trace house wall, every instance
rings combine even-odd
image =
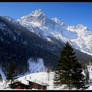
[[[30,82],[30,88],[32,89],[33,88],[38,89],[42,89],[46,90],[47,88],[47,87],[36,83]]]
[[[29,82],[29,85],[27,85],[20,83],[14,83],[13,85],[16,90],[17,89],[30,89],[34,88],[35,89],[41,89],[46,90],[47,88],[47,86],[44,86],[37,83],[31,82]],[[14,85],[15,85],[16,86],[14,86]]]

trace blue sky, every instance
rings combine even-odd
[[[83,24],[83,25],[88,27],[91,31],[92,29],[92,2],[79,2],[81,3],[77,2],[0,2],[0,15],[9,16],[10,16],[14,18],[20,18],[22,16],[28,15],[30,13],[34,10],[37,9],[42,9],[42,10],[48,17],[53,18],[51,17],[56,17],[63,21],[64,23],[68,25],[72,25]]]

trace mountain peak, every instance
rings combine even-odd
[[[37,9],[37,10],[32,11],[29,15],[23,16],[20,18],[23,19],[33,17],[46,16],[42,11],[41,9]]]
[[[69,30],[74,30],[77,29],[75,30],[86,31],[91,31],[88,29],[89,28],[81,24],[77,24],[76,26],[68,26]]]
[[[36,9],[38,10],[31,11],[33,12],[29,15],[34,16],[39,16],[42,15],[40,14],[45,15],[42,11],[41,9]]]
[[[56,17],[52,18],[52,20],[53,20],[57,23],[58,23],[62,22]]]
[[[78,24],[76,27],[80,29],[85,29],[83,30],[89,29],[87,27],[81,24]]]
[[[65,25],[63,21],[59,20],[56,16],[55,18],[51,18],[53,21],[61,25]]]

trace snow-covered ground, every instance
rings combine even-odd
[[[48,74],[47,69],[44,65],[43,59],[41,58],[36,59],[36,62],[34,59],[30,58],[28,61],[29,67],[29,71],[23,75],[19,75],[17,76],[18,78],[14,81],[18,81],[17,80],[27,85],[28,85],[29,82],[27,80],[35,82],[40,84],[47,85],[48,85],[47,88],[47,90],[70,90],[65,86],[67,85],[63,85],[59,87],[55,87],[53,83],[54,76],[54,72],[51,72],[51,70]],[[4,80],[0,81],[0,90],[8,90],[6,89],[11,90],[11,87],[10,89],[8,84],[9,84],[11,83],[6,81],[6,77],[4,73],[0,67],[0,73],[3,79]],[[91,81],[92,79],[92,66],[90,65],[87,66],[89,73],[89,77]],[[89,88],[86,90],[92,90],[92,83],[87,84],[89,85]],[[76,88],[71,89],[74,90],[76,90]],[[36,89],[31,89],[34,90],[38,90]],[[84,71],[83,74],[85,74]]]
[[[54,73],[55,72],[46,73],[48,72],[40,72],[36,73],[33,73],[25,75],[27,76],[22,76],[16,79],[15,81],[17,81],[17,80],[27,85],[28,85],[28,81],[26,80],[29,80],[40,84],[47,85],[48,85],[47,88],[47,90],[70,90],[65,86],[67,85],[63,85],[59,87],[55,87],[53,83]],[[11,90],[11,87],[10,89],[8,84],[10,84],[10,82],[6,82],[5,80],[1,81],[0,82],[0,90],[8,90],[6,89]],[[87,84],[89,85],[89,88],[85,90],[92,90],[92,83]],[[76,88],[72,88],[71,90],[76,90]],[[31,89],[34,90],[39,90],[37,89]],[[13,89],[16,90],[18,89]]]
[[[54,76],[54,72],[51,72],[51,70],[48,74],[47,69],[44,65],[43,59],[41,58],[37,58],[36,60],[31,58],[30,57],[28,61],[29,67],[29,71],[23,75],[19,75],[16,77],[19,77],[15,80],[13,81],[17,81],[17,80],[27,85],[29,84],[28,80],[31,81],[41,84],[45,85],[49,85],[47,86],[47,90],[70,90],[65,86],[67,85],[58,86],[60,87],[55,87],[53,83]],[[10,89],[8,84],[9,84],[11,83],[6,81],[6,77],[4,73],[0,67],[0,73],[3,79],[4,80],[0,81],[0,90],[8,90],[6,89],[11,90],[11,87]],[[92,68],[91,64],[87,66],[89,73],[89,77],[91,81],[92,79]],[[89,88],[85,90],[92,90],[92,83],[87,84],[89,85]],[[76,88],[72,88],[72,90],[76,90]],[[31,89],[34,90],[38,90],[36,89]],[[83,74],[85,74],[84,71]]]
[[[35,73],[29,74],[25,76],[18,78],[17,80],[21,81],[23,84],[23,81],[26,85],[27,82],[24,81],[28,80],[38,83],[43,84],[47,84],[48,86],[47,85],[47,90],[69,90],[66,85],[63,85],[59,87],[55,87],[53,83],[54,76],[54,72],[48,72],[50,73],[44,72],[37,72],[39,73]],[[89,83],[88,86],[89,86],[88,89],[85,90],[92,90],[92,83]],[[72,88],[71,90],[76,90],[76,88]],[[92,75],[92,74],[90,75],[91,77]]]
[[[29,80],[40,84],[47,85],[48,85],[47,88],[47,90],[64,90],[65,85],[60,86],[62,87],[54,88],[53,81],[54,76],[54,72],[46,73],[48,72],[39,72],[37,73],[32,73],[25,76],[22,76],[15,80],[13,81],[17,81],[17,80],[27,85],[28,85],[28,81],[26,80]],[[11,87],[10,89],[8,84],[9,84],[11,83],[4,80],[2,81],[0,81],[0,90],[8,90],[6,89],[11,90]],[[36,89],[31,89],[34,90],[38,90]],[[66,89],[65,88],[65,90],[66,90]],[[67,88],[67,90],[68,90],[68,89]]]
[[[29,74],[25,76],[19,78],[14,81],[17,81],[18,80],[23,83],[27,85],[28,85],[28,82],[25,80],[29,80],[40,84],[47,85],[49,86],[47,86],[47,90],[49,90],[69,90],[65,88],[65,89],[63,88],[66,86],[64,85],[63,85],[59,87],[55,88],[53,83],[54,73],[55,72],[46,73],[48,72],[37,72],[39,73],[35,73]]]

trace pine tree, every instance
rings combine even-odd
[[[15,62],[10,62],[9,66],[8,67],[6,76],[7,80],[11,80],[11,85],[13,81],[15,76],[16,76],[16,71],[15,73],[16,66]]]
[[[86,82],[89,83],[89,72],[87,66],[85,66],[84,71],[86,79]]]
[[[0,81],[2,81],[2,77],[0,73]]]
[[[48,81],[49,81],[51,69],[49,66],[47,70],[48,76]]]
[[[55,70],[54,83],[55,86],[61,86],[62,84],[66,84],[69,88],[70,89],[74,87],[78,89],[82,88],[86,88],[85,84],[86,86],[86,81],[84,75],[82,73],[82,67],[80,63],[78,61],[75,55],[75,53],[71,45],[67,42],[62,50],[60,54],[60,59],[59,57],[58,63]]]

